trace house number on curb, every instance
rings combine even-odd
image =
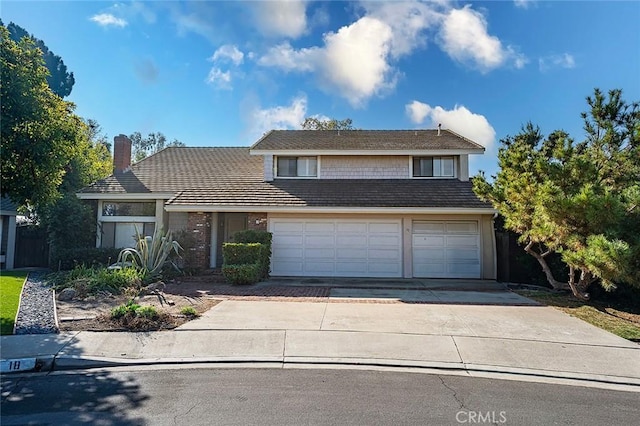
[[[0,372],[4,373],[7,372],[14,372],[32,370],[35,368],[36,362],[36,358],[23,358],[21,359],[2,360],[1,365]]]

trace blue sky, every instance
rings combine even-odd
[[[517,132],[530,119],[546,133],[562,128],[579,140],[583,136],[580,112],[586,109],[585,97],[596,87],[603,89],[622,88],[627,101],[640,100],[640,2],[508,1],[474,2],[341,2],[265,1],[261,2],[173,1],[134,2],[62,1],[38,2],[4,0],[0,14],[6,26],[11,20],[44,41],[75,74],[76,83],[68,99],[76,103],[78,115],[97,120],[110,139],[121,133],[159,131],[190,146],[249,146],[271,128],[297,128],[306,116],[352,118],[356,127],[366,129],[397,129],[434,128],[439,123],[486,146],[487,153],[471,160],[471,173],[481,169],[495,174],[498,139]]]

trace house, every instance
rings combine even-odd
[[[2,197],[0,200],[0,268],[9,270],[14,268],[16,240],[16,226],[17,206],[7,197]]]
[[[351,131],[276,130],[266,134],[251,147],[198,148],[169,147],[131,166],[130,161],[131,143],[123,134],[115,138],[114,149],[115,172],[111,176],[83,189],[78,195],[82,199],[98,201],[98,219],[101,231],[97,237],[97,246],[120,247],[133,244],[134,226],[149,235],[156,226],[177,230],[184,229],[193,235],[196,244],[191,248],[199,268],[218,267],[222,264],[221,246],[238,231],[246,228],[267,230],[273,233],[272,276],[406,277],[473,278],[496,279],[495,243],[493,227],[494,208],[476,198],[469,180],[468,155],[483,154],[483,147],[451,131],[435,130]]]

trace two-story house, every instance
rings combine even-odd
[[[195,237],[193,251],[200,267],[213,268],[221,265],[221,245],[240,229],[268,229],[273,235],[272,276],[291,276],[480,278],[495,279],[496,275],[493,223],[494,208],[475,197],[469,180],[468,155],[484,153],[483,147],[448,130],[334,131],[282,130],[269,132],[249,148],[204,148],[170,147],[130,166],[130,141],[122,135],[115,138],[114,151],[115,174],[82,190],[78,195],[82,199],[97,200],[100,229],[96,245],[106,247],[122,247],[133,245],[134,226],[148,234],[157,226],[175,230],[185,229]]]

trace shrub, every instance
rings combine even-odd
[[[100,291],[105,291],[116,294],[122,293],[125,289],[133,287],[140,288],[142,281],[142,275],[136,270],[132,268],[127,268],[110,270],[105,268],[91,268],[81,265],[70,271],[61,271],[47,275],[47,281],[57,289],[61,289],[71,287],[75,288],[79,295],[94,294]]]
[[[56,249],[51,258],[51,267],[55,270],[71,270],[81,265],[88,267],[93,267],[108,266],[117,260],[120,250],[113,248],[94,248]]]
[[[145,306],[139,308],[135,310],[136,315],[140,317],[153,320],[154,319],[158,318],[158,312],[156,308],[152,306]]]
[[[259,243],[224,243],[222,248],[223,254],[224,264],[230,265],[249,264],[259,262],[263,259],[263,254],[265,249],[263,245]]]
[[[226,280],[232,284],[240,285],[241,284],[256,284],[260,279],[261,266],[257,263],[253,263],[249,264],[241,264],[223,265],[222,272]]]
[[[190,306],[186,306],[181,309],[181,314],[186,316],[189,317],[194,317],[198,316],[198,314],[196,310],[192,307]]]
[[[261,278],[265,279],[268,278],[270,271],[270,265],[272,250],[272,235],[269,231],[253,230],[245,230],[235,233],[233,238],[236,243],[243,243],[247,244],[252,243],[258,243],[263,244],[264,248],[259,262],[261,266]],[[231,264],[234,262],[229,262],[227,263]]]
[[[127,303],[116,307],[111,310],[111,319],[118,319],[124,317],[128,315],[135,315],[137,310],[138,310],[142,307],[139,305],[134,303],[132,300]]]

